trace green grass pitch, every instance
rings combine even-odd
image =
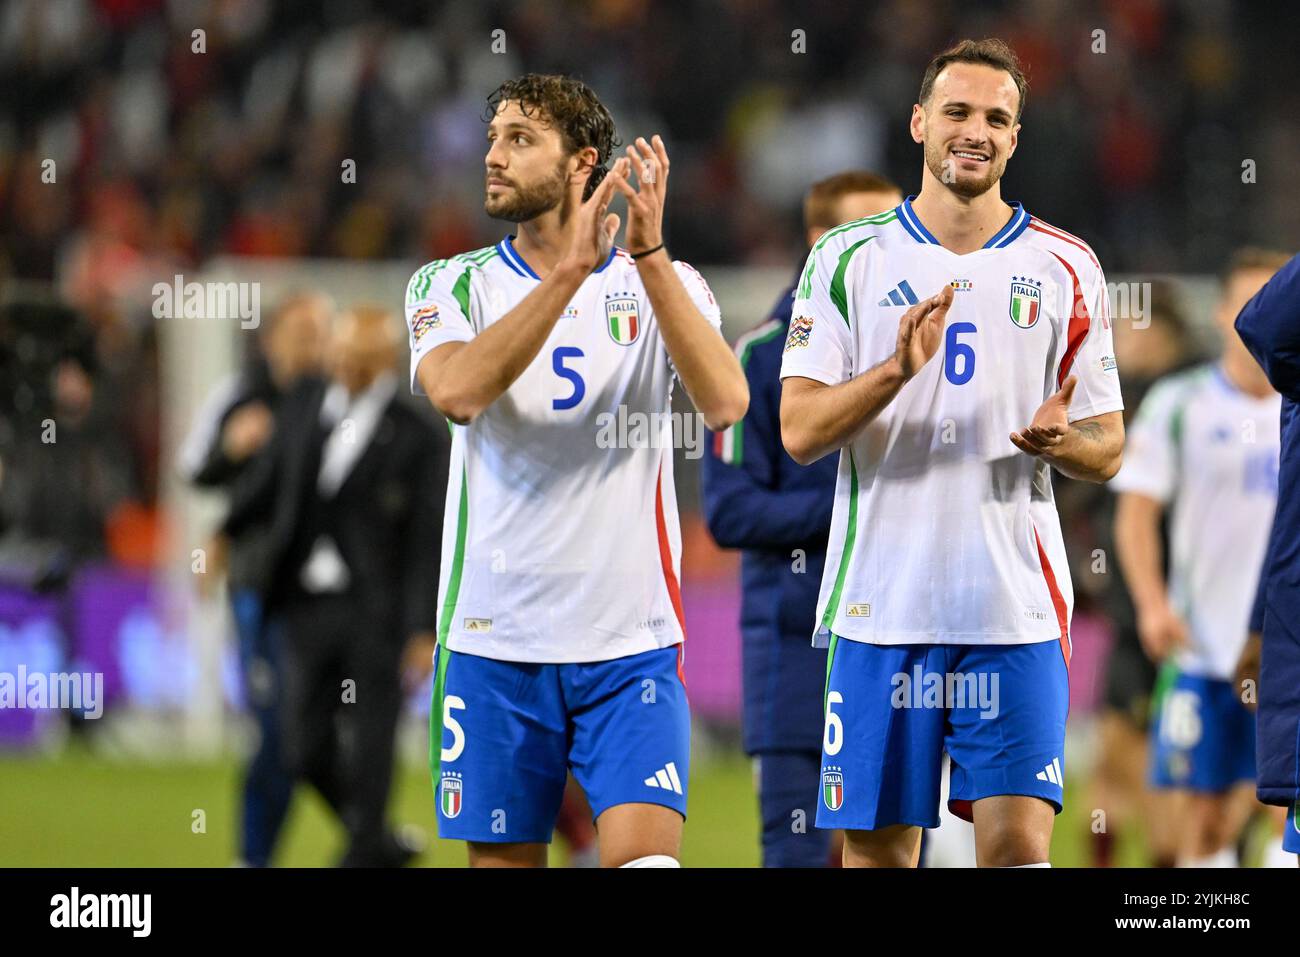
[[[238,767],[232,758],[210,763],[150,763],[108,760],[74,746],[56,757],[0,755],[0,866],[77,867],[224,867],[233,863],[238,824]],[[719,751],[692,767],[689,818],[684,831],[683,866],[748,867],[759,864],[758,815],[750,764],[742,755]],[[342,834],[320,800],[305,786],[296,795],[276,863],[285,867],[329,866],[341,851]],[[398,768],[390,810],[395,821],[417,825],[434,834],[435,810],[426,767],[414,765]],[[1083,865],[1088,813],[1067,795],[1066,811],[1057,819],[1052,858],[1056,866]],[[417,864],[441,867],[463,867],[467,857],[462,843],[435,840]],[[1140,844],[1121,840],[1119,863],[1137,863]],[[552,849],[552,864],[565,862],[560,841]],[[205,830],[195,834],[195,811],[203,811]]]

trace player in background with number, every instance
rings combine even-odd
[[[1124,436],[1103,273],[1088,245],[1001,199],[999,179],[1015,150],[1027,86],[1014,54],[1001,40],[963,41],[930,61],[912,114],[911,134],[924,148],[922,191],[890,212],[832,230],[813,248],[800,284],[783,362],[782,435],[787,451],[803,464],[840,451],[835,507],[815,638],[829,643],[819,827],[846,828],[844,863],[851,866],[911,866],[916,862],[921,827],[936,827],[942,752],[951,755],[950,809],[975,825],[976,855],[980,866],[1047,866],[1053,819],[1062,801],[1072,589],[1051,487],[1051,468],[1085,481],[1107,481],[1119,468]]]
[[[1135,418],[1124,465],[1112,484],[1119,494],[1115,518],[1117,556],[1137,612],[1139,637],[1149,658],[1165,665],[1158,713],[1151,729],[1151,786],[1171,793],[1179,866],[1238,866],[1236,840],[1255,809],[1255,719],[1241,699],[1245,689],[1233,685],[1233,672],[1243,648],[1276,500],[1281,400],[1231,325],[1241,309],[1287,259],[1284,254],[1242,249],[1226,271],[1215,319],[1224,343],[1218,360],[1163,378],[1144,399]],[[1169,577],[1166,581],[1160,526],[1166,508],[1171,512]],[[1280,837],[1270,854],[1281,855]]]
[[[680,667],[684,625],[678,580],[680,540],[672,474],[670,394],[677,378],[710,428],[724,429],[743,415],[749,398],[743,371],[720,333],[720,311],[701,275],[665,252],[661,230],[669,161],[661,138],[639,139],[607,170],[616,143],[613,119],[588,86],[564,76],[527,75],[503,85],[488,99],[485,210],[520,227],[497,245],[425,265],[410,279],[406,300],[414,387],[454,424],[441,582],[431,753],[441,836],[468,841],[472,866],[543,866],[569,768],[583,787],[595,815],[601,863],[607,866],[676,866],[686,802],[690,726]],[[621,407],[669,427],[630,448],[602,448],[600,422]],[[607,210],[616,191],[628,200],[627,250],[613,245],[620,218]]]
[[[781,444],[779,419],[781,358],[799,277],[797,273],[765,321],[739,338],[734,347],[749,382],[751,403],[744,418],[714,438],[702,462],[701,489],[705,516],[714,539],[723,547],[744,549],[742,563],[743,747],[753,757],[760,809],[763,864],[767,867],[822,867],[842,858],[835,833],[810,826],[820,794],[821,718],[819,696],[825,677],[825,651],[808,646],[807,629],[815,615],[818,585],[823,571],[836,477],[835,463],[827,459],[808,469],[792,461]],[[896,185],[872,172],[847,170],[813,184],[804,198],[804,224],[809,248],[832,227],[895,207],[903,196]]]

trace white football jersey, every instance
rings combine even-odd
[[[1188,622],[1189,642],[1174,658],[1179,668],[1187,673],[1223,680],[1231,678],[1246,637],[1251,608],[1267,546],[1276,501],[1280,448],[1280,395],[1255,398],[1234,387],[1216,362],[1171,376],[1153,386],[1140,407],[1130,433],[1122,469],[1113,481],[1116,490],[1139,493],[1170,506],[1169,590],[1171,606]]]
[[[454,425],[439,588],[439,640],[450,650],[510,661],[552,663],[601,661],[674,645],[685,639],[679,584],[680,532],[673,477],[673,441],[670,402],[674,373],[637,268],[625,250],[614,249],[603,266],[586,279],[554,327],[541,351],[509,389],[467,426]],[[415,371],[426,353],[447,342],[468,341],[514,308],[540,281],[507,239],[494,246],[430,263],[413,274],[406,296],[413,391],[421,392]],[[673,267],[706,320],[720,331],[721,313],[702,275],[679,261]]]
[[[1008,435],[1029,425],[1036,410],[1072,373],[1079,378],[1068,416],[1073,421],[1122,409],[1103,273],[1088,245],[1015,207],[1010,221],[979,250],[961,256],[942,247],[917,219],[909,198],[892,211],[844,225],[824,235],[810,254],[798,288],[781,377],[802,376],[834,386],[855,377],[894,355],[899,319],[910,306],[952,284],[955,294],[938,352],[841,453],[832,528],[816,626],[818,644],[831,633],[870,643],[1020,644],[1060,639],[1067,656],[1073,593],[1047,464],[1017,450]]]

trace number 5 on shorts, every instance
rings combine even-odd
[[[455,761],[463,752],[465,744],[465,734],[462,726],[452,714],[453,709],[465,710],[466,705],[463,699],[454,695],[449,695],[444,698],[443,719],[444,729],[450,731],[453,739],[451,747],[442,747],[441,752],[441,763],[449,763]]]

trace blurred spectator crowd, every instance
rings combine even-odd
[[[80,410],[58,426],[86,433],[79,473],[65,462],[25,481],[47,497],[50,523],[102,522],[125,502],[153,502],[158,480],[156,344],[147,304],[149,287],[220,255],[428,260],[496,241],[503,228],[481,214],[484,99],[501,80],[528,70],[570,72],[584,77],[612,108],[624,138],[661,131],[674,161],[667,224],[676,253],[697,263],[767,265],[786,271],[801,255],[798,199],[811,181],[845,167],[872,167],[914,190],[921,156],[906,125],[928,57],[960,36],[1002,35],[1026,62],[1031,85],[1019,152],[1010,167],[1003,194],[1092,242],[1110,274],[1213,271],[1241,243],[1300,247],[1300,197],[1288,183],[1300,137],[1300,100],[1285,6],[1206,0],[1031,0],[961,4],[944,0],[886,0],[868,4],[805,0],[531,0],[527,3],[410,0],[9,0],[0,7],[0,229],[0,393],[0,463],[20,461],[22,443],[37,441],[43,409]],[[127,510],[128,551],[148,555],[149,522]],[[61,513],[60,503],[94,494],[93,516]]]
[[[499,228],[480,215],[484,98],[502,79],[530,69],[582,75],[612,107],[625,136],[662,131],[674,157],[673,239],[694,260],[705,263],[786,262],[798,254],[797,200],[810,181],[845,166],[871,166],[907,185],[916,183],[919,155],[906,122],[927,57],[963,34],[1008,38],[1028,66],[1031,88],[1021,145],[1005,192],[1094,243],[1110,271],[1214,269],[1241,242],[1296,238],[1300,208],[1284,180],[1300,130],[1300,104],[1283,7],[1212,0],[1035,0],[960,4],[936,0],[891,0],[868,4],[766,0],[533,0],[527,3],[347,0],[9,0],[0,14],[0,162],[4,260],[14,275],[59,279],[74,298],[129,279],[154,256],[199,263],[213,254],[425,258],[496,240]],[[40,188],[40,163],[56,160],[60,188]],[[1241,189],[1241,163],[1256,160],[1258,189]],[[356,183],[342,182],[345,159],[356,161]]]

